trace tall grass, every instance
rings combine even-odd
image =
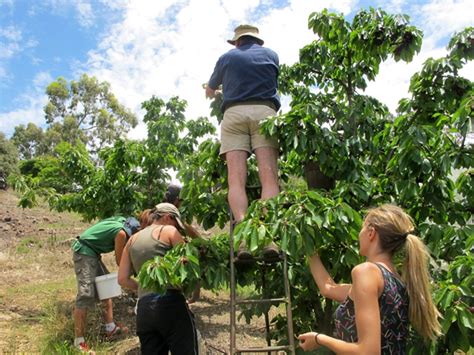
[[[74,348],[74,325],[73,318],[74,300],[68,301],[56,301],[52,300],[46,307],[44,316],[42,322],[45,330],[41,344],[41,352],[44,354],[79,354],[78,350]],[[102,314],[102,308],[99,304],[95,309],[89,311],[87,316],[86,335],[86,342],[94,351],[107,353],[110,349],[110,344],[103,341]]]

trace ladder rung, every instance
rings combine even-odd
[[[257,256],[259,257],[253,257],[250,259],[239,259],[238,257],[234,257],[233,260],[234,264],[253,264],[256,262],[263,262],[267,264],[270,264],[280,262],[284,260],[282,256],[280,256],[273,258],[266,258],[262,256]]]
[[[234,350],[238,353],[240,352],[243,353],[262,352],[276,351],[285,350],[291,350],[291,349],[290,345],[287,345],[283,346],[271,346],[256,348],[257,347],[241,348],[237,348]]]
[[[250,299],[240,300],[236,300],[236,304],[257,304],[268,303],[277,302],[281,303],[283,302],[287,302],[287,298],[275,298],[271,299]]]

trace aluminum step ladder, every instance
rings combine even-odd
[[[286,253],[280,253],[278,259],[268,260],[262,257],[254,257],[250,260],[238,260],[234,252],[234,239],[233,235],[235,223],[231,211],[230,214],[231,219],[230,228],[230,269],[231,273],[230,288],[230,304],[231,308],[230,321],[230,355],[245,353],[266,353],[270,354],[283,351],[295,355],[295,345],[291,304],[291,298],[288,274],[288,266]],[[271,303],[285,303],[289,345],[271,346],[270,325],[268,310],[264,311],[267,347],[237,347],[236,342],[236,314],[239,305],[258,304],[269,304]],[[262,271],[262,299],[248,299],[238,300],[236,293],[236,264],[248,264],[257,262],[261,265]],[[268,265],[277,262],[283,262],[283,268],[284,289],[285,293],[284,297],[276,298],[266,298],[265,285],[265,270]]]

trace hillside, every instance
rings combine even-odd
[[[18,198],[13,191],[0,191],[0,353],[39,352],[67,352],[73,339],[73,326],[71,317],[76,289],[70,245],[75,236],[91,224],[82,222],[78,214],[52,212],[44,204],[32,209],[17,208]],[[229,343],[229,305],[227,292],[217,295],[202,290],[200,300],[190,306],[196,317],[196,323],[204,341],[215,354],[221,350],[228,351]],[[115,318],[128,325],[131,330],[130,334],[113,342],[106,342],[102,339],[98,312],[93,312],[89,317],[89,340],[100,353],[137,353],[138,340],[135,336],[133,308],[135,304],[135,295],[124,292],[121,297],[114,299]],[[263,319],[258,319],[251,326],[243,323],[239,326],[239,341],[249,346],[264,344],[262,329],[264,324]],[[113,259],[113,254],[109,254],[103,258],[110,270],[116,270]]]

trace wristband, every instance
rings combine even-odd
[[[318,337],[319,333],[315,333],[315,338],[314,336],[316,344],[320,346],[321,346],[321,345],[318,340]]]

